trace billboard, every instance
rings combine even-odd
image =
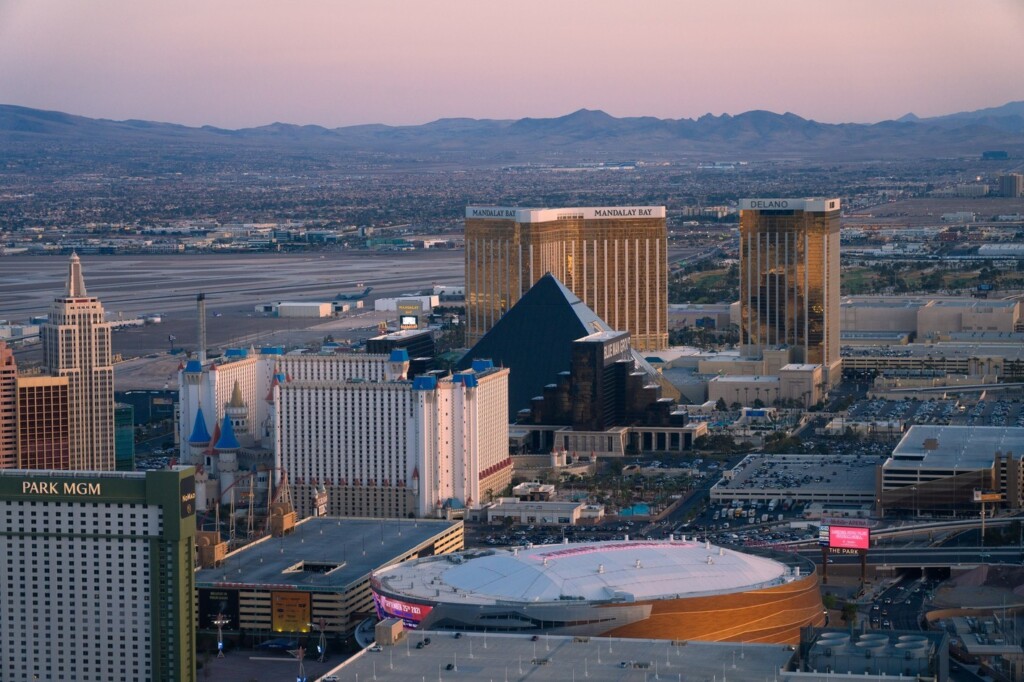
[[[865,550],[869,549],[870,539],[870,529],[862,527],[838,526],[829,526],[828,533],[828,542],[830,548],[839,549],[846,549]]]
[[[432,606],[410,603],[390,598],[373,591],[373,598],[378,617],[382,619],[387,618],[400,618],[407,628],[416,629],[432,610]]]
[[[276,632],[309,632],[311,619],[311,601],[309,592],[271,592],[272,618],[272,629]]]
[[[214,621],[220,616],[225,617],[227,621],[225,629],[237,629],[239,625],[239,598],[237,590],[232,590],[217,588],[215,589],[199,589],[199,627],[204,628],[215,628]]]
[[[405,330],[418,328],[418,317],[415,315],[406,315],[404,314],[400,316],[400,329]]]

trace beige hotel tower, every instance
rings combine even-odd
[[[466,261],[467,344],[472,347],[541,277],[550,272],[613,328],[631,332],[633,346],[642,352],[667,347],[667,238],[664,206],[556,208],[550,209],[469,206],[466,211],[465,225]]]
[[[106,322],[104,310],[98,298],[87,295],[79,256],[71,254],[65,295],[54,299],[47,323],[40,327],[45,367],[50,375],[67,378],[70,434],[69,469],[88,470],[115,470],[114,437],[114,395],[110,324]]]

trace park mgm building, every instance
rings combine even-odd
[[[39,470],[0,470],[0,679],[111,682],[188,682],[196,680],[193,585],[195,484],[193,467],[178,467],[168,470],[131,473]]]

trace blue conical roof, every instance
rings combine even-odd
[[[207,428],[201,406],[197,410],[196,418],[192,433],[188,440],[189,444],[199,445],[208,444],[211,438]]]
[[[230,416],[226,414],[223,419],[220,437],[214,447],[218,450],[236,450],[240,448],[240,444],[234,434]]]

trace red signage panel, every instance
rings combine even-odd
[[[868,550],[870,543],[870,529],[861,527],[837,526],[834,525],[829,527],[829,547],[831,548]]]

